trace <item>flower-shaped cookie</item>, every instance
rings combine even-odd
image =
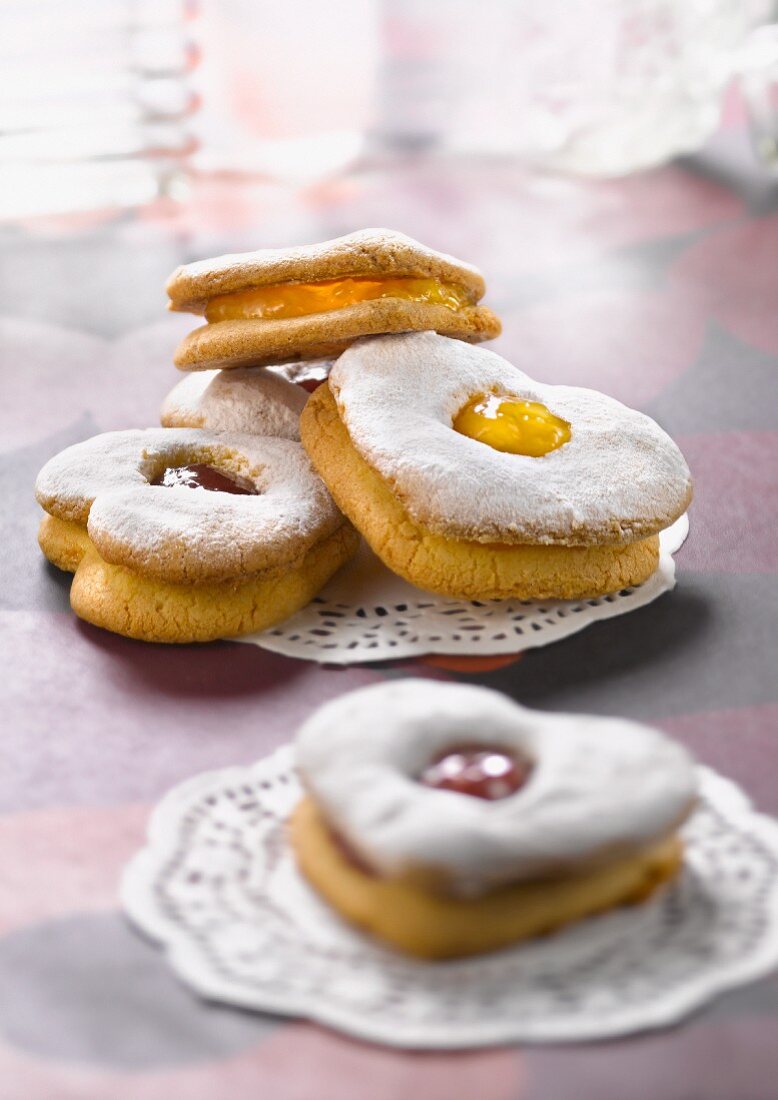
[[[303,607],[356,548],[357,535],[338,511],[298,443],[287,440],[186,429],[151,429],[106,433],[66,449],[43,466],[36,483],[36,497],[46,512],[38,537],[43,552],[57,567],[74,572],[70,603],[81,618],[115,632],[146,640],[169,642],[205,641],[264,629]]]

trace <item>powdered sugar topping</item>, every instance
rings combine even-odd
[[[398,496],[413,519],[443,536],[491,542],[583,545],[620,542],[647,537],[670,525],[687,507],[691,494],[690,472],[678,447],[652,419],[594,390],[538,383],[495,353],[429,332],[364,339],[343,353],[332,369],[329,383],[354,446]],[[500,452],[452,430],[452,419],[473,395],[488,391],[540,402],[572,425],[572,440],[541,458]]]
[[[696,792],[694,767],[687,752],[657,731],[626,720],[533,712],[486,688],[408,679],[364,688],[325,704],[298,732],[295,758],[304,782],[330,822],[352,848],[382,875],[397,875],[419,868],[443,874],[454,893],[474,895],[504,883],[578,871],[639,850],[674,831],[692,808]],[[535,764],[527,784],[509,797],[488,801],[421,785],[416,779],[428,764],[447,749],[465,744],[516,751]]]
[[[43,466],[36,483],[36,495],[43,508],[59,517],[87,524],[88,533],[104,560],[171,582],[196,583],[295,567],[313,543],[333,532],[344,521],[299,443],[289,440],[187,429],[149,429],[106,433],[66,449]],[[259,494],[242,496],[181,487],[173,488],[149,484],[163,469],[200,461],[249,479]]]
[[[238,368],[227,371],[215,370],[189,373],[169,393],[162,406],[161,421],[166,426],[186,426],[299,440],[299,417],[308,395],[303,389],[282,377],[263,368]]]

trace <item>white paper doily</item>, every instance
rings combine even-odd
[[[607,1037],[671,1024],[719,992],[762,975],[778,964],[778,822],[754,813],[745,795],[733,784],[708,769],[700,768],[701,804],[684,830],[687,847],[684,870],[674,884],[649,902],[583,921],[547,938],[472,959],[439,963],[416,962],[381,947],[346,924],[302,881],[286,841],[285,819],[301,793],[288,746],[256,764],[200,775],[168,793],[151,818],[148,844],[125,869],[121,898],[133,922],[166,948],[168,959],[180,976],[203,996],[243,1007],[309,1018],[361,1038],[390,1045],[423,1048],[455,1048],[519,1041],[571,1041]]]
[[[350,664],[433,654],[482,655],[509,654],[549,644],[576,632],[598,620],[621,615],[650,603],[676,585],[673,553],[681,547],[689,531],[686,514],[660,535],[661,554],[657,571],[641,585],[596,598],[572,601],[472,601],[456,600],[424,592],[390,572],[364,543],[354,560],[345,566],[304,609],[267,631],[235,638],[284,655],[325,663]]]

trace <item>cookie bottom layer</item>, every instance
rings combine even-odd
[[[407,954],[427,959],[441,959],[483,953],[553,932],[563,926],[619,906],[640,903],[675,876],[682,865],[683,848],[678,836],[657,843],[639,855],[619,860],[579,877],[512,884],[476,898],[461,899],[432,893],[405,881],[371,876],[349,861],[337,845],[312,798],[306,797],[296,807],[290,823],[292,845],[300,870],[316,890],[348,921]]]
[[[387,484],[357,452],[340,417],[330,387],[322,385],[311,395],[303,411],[300,426],[303,445],[342,512],[356,525],[374,551],[390,569],[421,589],[457,598],[474,599],[578,599],[602,595],[642,583],[656,570],[659,559],[659,536],[628,544],[579,547],[488,544],[445,538],[431,532],[413,520]]]
[[[473,343],[489,339],[499,334],[501,326],[498,317],[485,307],[473,306],[454,311],[442,305],[387,298],[361,302],[340,309],[291,318],[258,320],[245,319],[227,320],[203,325],[186,336],[177,347],[174,358],[175,365],[181,370],[228,369],[239,367],[284,364],[296,361],[337,357],[357,339],[364,336],[415,331],[436,331],[443,335]]]
[[[39,546],[48,560],[54,565],[64,571],[74,573],[87,552],[96,552],[85,526],[73,521],[68,521],[46,514],[41,521],[38,534]]]
[[[283,620],[306,605],[333,574],[354,554],[359,538],[348,523],[310,549],[299,567],[270,577],[255,577],[239,581],[197,585],[168,584],[150,579],[124,567],[108,564],[100,557],[83,526],[47,515],[40,524],[39,543],[48,560],[61,569],[75,573],[70,596],[72,609],[82,619],[117,634],[146,641],[170,643],[204,642],[263,630]]]

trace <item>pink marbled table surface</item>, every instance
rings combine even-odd
[[[206,1005],[178,984],[155,949],[132,932],[117,909],[116,885],[121,866],[142,841],[147,811],[170,785],[202,769],[255,759],[285,740],[318,703],[359,685],[406,674],[475,679],[536,707],[623,714],[656,723],[745,787],[762,809],[778,813],[778,679],[775,674],[776,568],[776,372],[778,352],[778,202],[769,184],[728,156],[662,169],[622,182],[588,184],[558,179],[527,179],[508,166],[426,166],[359,174],[293,197],[270,187],[247,196],[225,185],[198,191],[190,208],[80,225],[15,227],[0,231],[1,446],[3,453],[2,707],[0,953],[0,1099],[7,1100],[271,1097],[275,1100],[392,1100],[410,1095],[441,1100],[767,1100],[778,1074],[778,984],[770,979],[727,996],[680,1027],[650,1036],[580,1047],[508,1048],[458,1054],[403,1054],[354,1042],[318,1027]],[[651,413],[678,439],[690,462],[697,485],[689,542],[678,556],[678,588],[653,605],[491,670],[464,672],[423,663],[330,670],[229,643],[187,648],[147,646],[102,633],[78,622],[68,610],[68,580],[42,562],[35,543],[34,475],[45,460],[64,446],[105,429],[154,424],[160,400],[174,380],[171,348],[192,319],[165,315],[162,282],[176,262],[217,251],[317,239],[372,223],[392,225],[481,265],[506,330],[495,346],[539,379],[595,385]]]

